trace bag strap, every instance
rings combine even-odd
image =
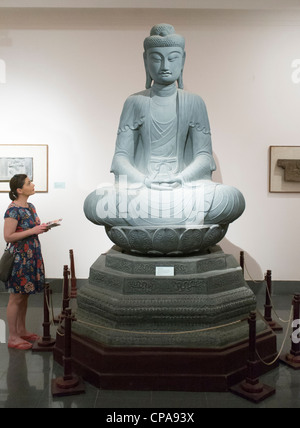
[[[28,204],[28,208],[31,213],[31,214],[35,220],[34,212],[31,206]]]

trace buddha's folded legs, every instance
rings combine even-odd
[[[245,200],[241,192],[237,189],[231,186],[221,184],[217,184],[215,188],[214,197],[210,208],[205,217],[205,224],[227,224],[231,223],[237,219],[243,212],[245,208]]]
[[[148,226],[221,224],[229,224],[239,217],[245,209],[245,202],[243,196],[236,188],[207,181],[203,181],[172,190],[153,190],[145,187],[135,188],[119,188],[114,186],[97,189],[86,198],[84,206],[85,215],[93,223],[110,227],[115,226]]]

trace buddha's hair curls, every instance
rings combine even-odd
[[[183,51],[185,48],[185,39],[180,35],[175,33],[175,30],[173,26],[169,24],[161,23],[163,24],[158,24],[152,27],[149,37],[145,38],[144,43],[144,48],[145,52],[148,48],[157,47],[181,47]]]

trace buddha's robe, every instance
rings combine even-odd
[[[87,218],[95,223],[107,226],[178,225],[229,224],[242,214],[245,204],[243,196],[236,188],[212,182],[211,176],[216,167],[212,154],[211,133],[205,104],[201,97],[179,89],[175,98],[175,117],[166,123],[161,123],[151,115],[152,90],[149,89],[130,96],[125,102],[121,117],[111,171],[115,174],[116,182],[110,187],[100,187],[87,197],[84,208]],[[164,187],[163,178],[179,174],[183,184],[173,188]],[[145,177],[161,178],[162,189],[151,189],[145,185]]]

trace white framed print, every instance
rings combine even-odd
[[[48,145],[28,145],[0,144],[0,192],[9,192],[9,180],[16,174],[25,174],[35,183],[35,192],[48,192]]]

